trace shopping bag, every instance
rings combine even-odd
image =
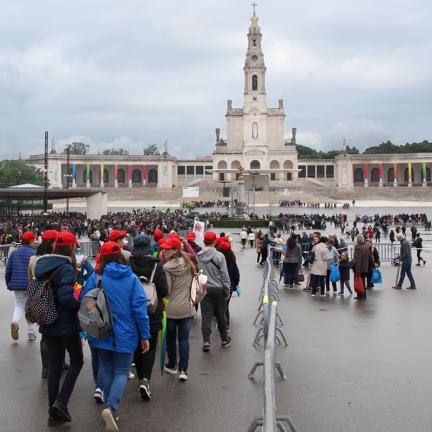
[[[335,283],[339,281],[340,279],[340,273],[339,268],[337,265],[333,265],[331,269],[329,279],[330,277],[330,282]]]
[[[356,273],[354,279],[354,289],[358,295],[363,295],[365,291],[364,283],[363,285],[363,280],[359,273]]]
[[[371,283],[375,285],[376,284],[382,284],[382,276],[381,272],[378,268],[374,268],[372,272],[371,279]]]
[[[299,282],[304,282],[305,279],[304,274],[301,268],[301,266],[298,273],[297,280]]]

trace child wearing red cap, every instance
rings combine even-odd
[[[68,403],[83,364],[83,355],[80,334],[80,328],[77,316],[80,304],[76,297],[76,285],[77,271],[75,253],[77,241],[75,235],[67,231],[60,231],[55,241],[53,254],[42,255],[36,262],[34,273],[36,278],[41,281],[50,279],[50,286],[53,292],[58,312],[58,317],[52,324],[40,326],[40,331],[45,339],[49,364],[48,373],[48,393],[49,415],[48,424],[52,426],[62,423],[71,421],[71,416],[68,410]],[[70,365],[61,387],[60,384],[61,374],[66,350],[70,358]]]

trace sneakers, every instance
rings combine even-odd
[[[312,297],[316,297],[316,294],[311,294]]]
[[[97,404],[103,404],[104,402],[104,392],[100,388],[96,388],[95,392],[94,393],[94,398]]]
[[[417,262],[416,266],[420,266],[422,264],[418,263]]]
[[[226,348],[230,346],[232,340],[230,336],[226,336],[228,337],[223,341],[222,342],[221,346],[223,347],[221,348]]]
[[[129,372],[128,379],[129,380],[131,380],[135,378],[135,375],[131,372]]]
[[[171,366],[167,363],[164,367],[164,371],[168,373],[168,374],[175,375],[178,373],[177,369],[174,365],[174,367]]]
[[[338,296],[344,296],[344,293],[342,292],[337,293]]]
[[[203,352],[210,352],[210,342],[204,342],[202,349]]]
[[[188,375],[186,370],[184,369],[180,369],[179,374],[179,380],[180,382],[184,382],[188,380]]]
[[[29,341],[33,341],[36,340],[37,337],[36,336],[35,332],[29,332],[28,335],[28,339]]]
[[[110,408],[106,408],[102,411],[101,415],[103,420],[104,420],[106,429],[107,432],[119,432],[119,429],[117,425],[115,415],[116,417],[115,411]]]
[[[139,385],[138,390],[140,394],[141,399],[147,401],[151,400],[151,393],[150,389],[149,380],[145,378],[143,380],[139,382]]]
[[[11,322],[11,335],[12,339],[17,341],[19,338],[19,325],[17,323],[13,322],[12,324]]]
[[[326,294],[325,293],[321,293],[320,296],[322,297],[326,297]]]

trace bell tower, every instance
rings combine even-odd
[[[256,8],[257,4],[253,2],[253,15],[251,18],[251,22],[247,36],[248,38],[248,47],[245,60],[244,71],[245,84],[244,89],[244,104],[245,108],[251,105],[259,106],[262,108],[266,108],[266,92],[265,81],[266,67],[264,61],[264,56],[262,50],[262,37],[261,30],[258,23],[259,19],[256,13]]]

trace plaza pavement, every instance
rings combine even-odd
[[[285,322],[283,330],[288,340],[289,348],[278,348],[278,357],[288,377],[286,382],[276,380],[278,414],[291,416],[300,432],[383,432],[430,431],[432,427],[431,387],[432,339],[429,334],[432,323],[431,259],[426,267],[414,268],[418,291],[391,290],[396,269],[387,265],[382,266],[384,284],[371,292],[367,301],[359,302],[347,297],[312,298],[298,289],[281,292],[280,312]],[[209,354],[201,353],[200,320],[194,322],[191,337],[190,381],[182,385],[172,376],[161,376],[156,362],[152,384],[153,401],[146,403],[139,401],[135,382],[130,382],[120,408],[120,430],[125,432],[246,431],[253,416],[261,414],[263,397],[261,372],[251,381],[246,377],[255,359],[262,359],[262,350],[250,347],[256,330],[251,324],[258,306],[257,297],[261,282],[262,269],[255,266],[255,250],[248,249],[237,253],[241,276],[242,296],[231,301],[233,346],[226,350],[221,350],[217,334],[213,335],[213,351]],[[5,289],[2,266],[0,272],[0,363],[1,377],[0,432],[46,431],[46,384],[40,377],[39,342],[27,342],[23,323],[20,342],[14,343],[10,340],[9,327],[14,297]],[[85,347],[85,364],[71,399],[70,411],[74,420],[70,425],[49,429],[55,431],[104,431],[99,415],[100,409],[93,400],[93,385],[88,347]]]

